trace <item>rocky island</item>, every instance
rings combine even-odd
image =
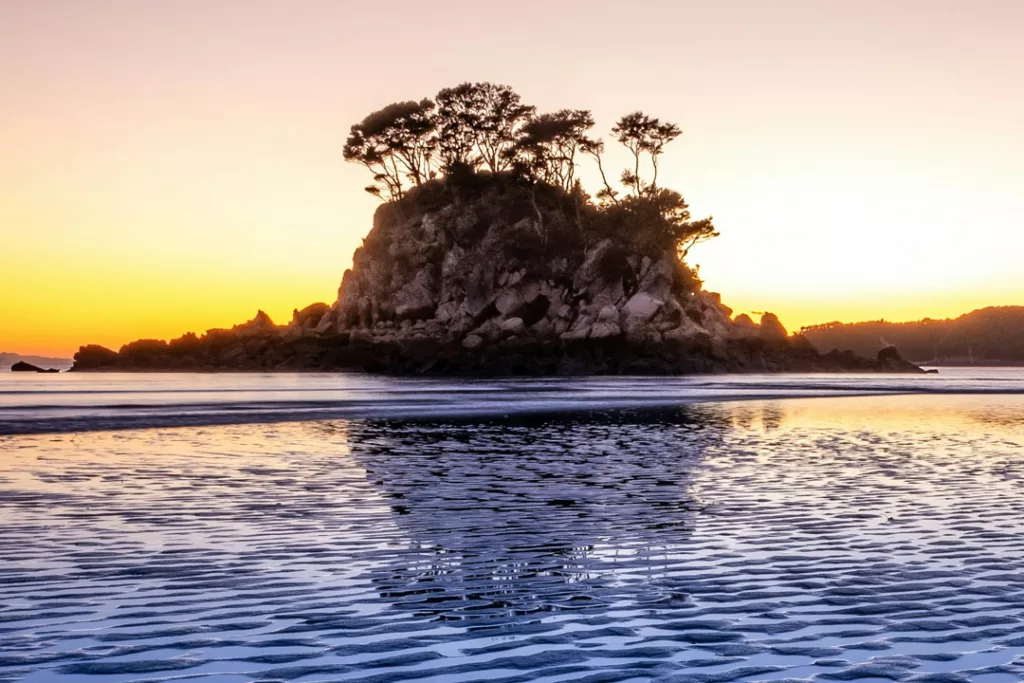
[[[676,126],[638,112],[621,117],[611,132],[629,152],[633,163],[611,184],[602,164],[604,141],[589,136],[594,123],[588,111],[568,110],[539,115],[506,86],[468,83],[441,91],[435,99],[392,104],[354,125],[344,151],[347,159],[367,167],[375,182],[366,189],[383,200],[332,305],[316,304],[295,311],[289,324],[277,325],[262,311],[243,325],[170,340],[139,340],[114,351],[93,345],[80,348],[72,370],[151,371],[343,370],[386,373],[478,375],[659,374],[804,371],[919,372],[891,348],[871,359],[840,350],[821,355],[803,335],[789,335],[774,314],[734,316],[718,295],[704,290],[696,269],[686,263],[691,247],[717,235],[710,218],[693,220],[681,194],[656,184],[663,147],[681,134]],[[591,197],[577,178],[583,161],[595,164],[603,186]]]

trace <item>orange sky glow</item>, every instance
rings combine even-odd
[[[685,135],[667,148],[660,181],[684,193],[697,216],[711,214],[723,236],[692,251],[707,285],[737,311],[775,311],[789,328],[832,320],[945,318],[987,305],[1024,304],[1024,48],[1024,3],[1013,0],[829,2],[825,0],[779,0],[488,3],[461,1],[368,3],[326,0],[50,0],[42,2],[0,0],[0,351],[69,356],[83,343],[118,346],[135,338],[167,338],[244,321],[262,307],[279,323],[313,301],[333,302],[342,273],[367,230],[377,201],[365,193],[364,169],[343,162],[341,150],[350,125],[388,102],[423,97],[468,79],[510,84],[541,111],[566,107],[591,109],[601,131],[635,108],[680,124]]]

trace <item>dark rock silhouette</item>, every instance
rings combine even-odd
[[[876,356],[878,361],[882,363],[897,363],[904,362],[897,348],[893,345],[888,345],[879,351]]]
[[[23,361],[18,361],[11,366],[11,372],[24,372],[47,373],[56,373],[60,371],[54,368],[46,369],[33,365]]]
[[[0,371],[8,371],[12,366],[20,361],[38,367],[46,368],[65,369],[70,368],[72,363],[71,359],[62,358],[20,354],[11,352],[0,352]]]
[[[82,346],[74,356],[74,363],[72,370],[99,370],[118,369],[115,367],[121,360],[121,365],[127,365],[122,361],[127,360],[120,357],[118,353],[103,346],[91,344],[91,345]]]

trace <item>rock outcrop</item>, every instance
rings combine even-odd
[[[587,219],[568,194],[553,190],[530,194],[506,179],[494,177],[459,189],[438,182],[410,193],[403,201],[382,205],[342,281],[334,305],[315,304],[295,313],[289,325],[275,326],[261,310],[254,319],[230,330],[212,330],[201,337],[191,335],[169,342],[136,341],[116,353],[84,346],[73,369],[353,369],[373,372],[498,375],[579,374],[659,374],[767,371],[912,371],[916,367],[891,358],[870,360],[847,354],[820,355],[804,337],[788,335],[776,316],[766,312],[757,323],[745,315],[735,317],[717,294],[703,291],[695,275],[671,250],[638,246],[625,235],[585,227]]]
[[[58,373],[60,370],[53,368],[45,369],[23,361],[17,361],[10,368],[12,372],[22,372],[45,373]]]
[[[0,352],[0,371],[9,371],[12,367],[20,362],[39,368],[48,368],[58,371],[70,368],[73,361],[69,358],[50,357],[31,355],[24,355],[11,352]]]

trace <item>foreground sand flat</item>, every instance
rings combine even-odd
[[[432,681],[609,680],[870,680],[1018,681],[1024,671],[1024,516],[1018,503],[1024,486],[1019,396],[892,396],[717,403],[659,411],[617,411],[576,415],[382,422],[364,419],[16,436],[0,438],[0,602],[3,616],[0,679],[18,681],[78,680],[152,681],[178,677],[226,682],[260,680]]]

